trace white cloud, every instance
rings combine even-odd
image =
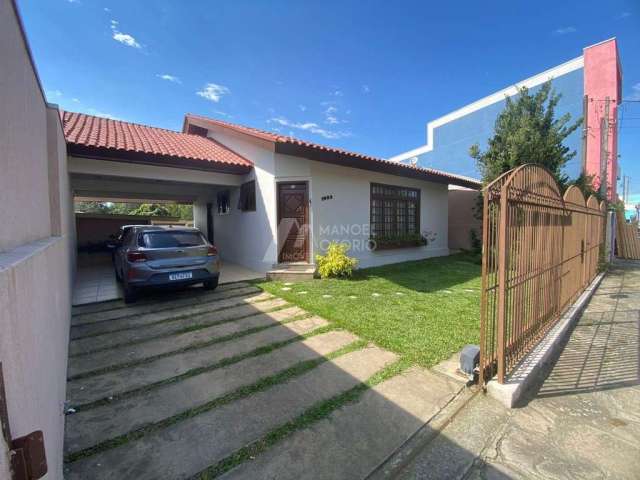
[[[59,90],[47,90],[46,92],[46,96],[49,97],[62,97],[63,95],[63,93]]]
[[[275,123],[281,126],[310,132],[321,136],[328,139],[337,139],[351,136],[351,132],[336,132],[325,129],[321,127],[316,123],[312,122],[292,122],[283,117],[274,117],[267,121],[270,123]]]
[[[636,101],[640,100],[640,82],[638,82],[631,87],[631,93],[627,98],[626,96],[625,100],[631,100]]]
[[[573,26],[568,26],[566,27],[562,27],[558,28],[553,32],[558,35],[563,35],[577,32],[577,29]]]
[[[615,18],[619,20],[628,18],[633,15],[632,14],[631,12],[622,12],[622,13],[616,16]]]
[[[77,103],[81,103],[79,99],[74,97],[75,98],[70,99],[73,101],[71,102]]]
[[[93,108],[89,108],[86,110],[86,114],[87,113],[94,116],[102,117],[113,120],[119,120],[121,119],[111,114],[103,112]]]
[[[331,93],[330,95],[334,96],[339,97],[343,96],[343,92],[341,90],[337,89]]]
[[[369,86],[365,84],[363,85],[362,86],[362,93],[367,94],[371,91]]]
[[[298,106],[301,111],[303,112],[307,110],[307,107],[304,105],[301,104]]]
[[[115,20],[111,20],[112,38],[117,41],[127,46],[140,49],[141,46],[132,35],[120,32],[117,27],[119,23]]]
[[[103,10],[108,13],[111,12],[111,9],[107,7],[104,7]]]
[[[196,92],[196,94],[204,98],[214,102],[219,102],[222,96],[230,93],[230,91],[227,87],[213,83],[207,83],[204,88],[200,91]]]
[[[169,74],[157,74],[156,76],[161,79],[174,83],[182,84],[181,80],[177,77]]]
[[[337,107],[333,106],[329,106],[325,111],[325,122],[328,124],[336,125],[334,124],[342,123],[338,119],[336,115],[338,110]]]

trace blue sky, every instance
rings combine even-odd
[[[640,100],[640,1],[545,1],[530,2],[498,1],[479,2],[306,1],[178,1],[18,0],[35,61],[49,99],[63,108],[179,130],[186,111],[262,128],[385,158],[424,144],[426,122],[520,80],[580,55],[584,46],[617,36],[623,65],[624,98]],[[631,176],[631,190],[640,202],[640,103],[625,103],[620,133],[621,169]]]

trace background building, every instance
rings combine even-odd
[[[470,177],[480,177],[475,162],[469,155],[469,147],[477,142],[483,150],[492,134],[496,118],[505,106],[505,97],[515,95],[520,87],[525,86],[534,92],[545,82],[550,79],[556,92],[562,95],[557,108],[558,116],[569,112],[573,121],[581,117],[585,119],[583,128],[576,130],[564,143],[578,154],[565,166],[565,172],[573,179],[583,171],[593,176],[595,186],[600,186],[601,166],[606,159],[606,178],[610,199],[617,196],[616,183],[618,172],[617,149],[618,142],[617,109],[621,101],[622,73],[616,40],[614,38],[585,48],[582,55],[578,57],[458,109],[426,124],[426,144],[391,158],[390,160],[415,164],[425,167],[440,169]]]

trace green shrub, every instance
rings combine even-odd
[[[326,255],[316,255],[316,262],[318,266],[318,272],[321,278],[338,277],[348,277],[352,276],[353,270],[358,263],[357,259],[353,258],[347,256],[348,246],[334,241],[329,244]]]

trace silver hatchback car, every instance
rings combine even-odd
[[[120,237],[116,240],[113,258],[116,278],[123,283],[125,303],[134,302],[138,293],[142,288],[173,286],[186,286],[203,282],[205,288],[211,290],[217,288],[219,276],[219,259],[216,247],[210,244],[199,230],[195,228],[155,226],[143,225],[127,225],[121,229]]]

